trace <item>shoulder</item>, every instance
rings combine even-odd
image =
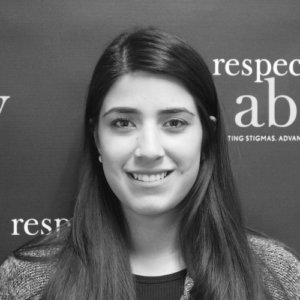
[[[266,287],[274,299],[300,299],[300,262],[296,255],[284,244],[272,239],[258,235],[249,235],[248,239],[250,247],[254,253]]]
[[[30,299],[34,300],[40,298],[42,289],[46,285],[50,278],[53,267],[53,263],[32,259],[34,260],[24,260],[18,259],[14,256],[10,256],[0,267],[0,299],[21,299]],[[33,257],[38,256],[40,257],[38,251],[34,251],[31,253]]]

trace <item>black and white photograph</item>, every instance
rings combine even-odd
[[[295,0],[252,1],[188,0],[102,0],[82,1],[1,0],[0,8],[0,300],[300,300],[300,294],[300,61],[300,2]]]

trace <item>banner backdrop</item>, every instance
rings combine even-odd
[[[92,71],[105,45],[121,31],[137,26],[152,25],[180,36],[197,49],[208,63],[215,80],[225,117],[233,168],[240,194],[247,224],[251,227],[280,240],[300,252],[299,230],[300,226],[300,155],[300,114],[300,76],[300,2],[296,0],[222,1],[215,0],[123,1],[43,1],[31,0],[26,1],[2,0],[0,6],[0,194],[1,207],[0,216],[1,261],[18,246],[40,234],[46,234],[71,217],[73,204],[77,194],[77,175],[82,146],[84,104],[88,85]]]

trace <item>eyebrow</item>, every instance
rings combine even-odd
[[[140,111],[134,108],[126,107],[115,107],[110,109],[102,115],[104,117],[109,114],[114,113],[134,114],[140,114]],[[187,113],[193,116],[195,116],[195,114],[183,107],[178,107],[174,108],[167,108],[159,111],[159,114],[162,115],[174,114],[181,113]]]

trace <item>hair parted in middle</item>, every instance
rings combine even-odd
[[[264,299],[264,293],[251,251],[248,244],[246,232],[241,215],[238,196],[235,189],[227,151],[227,142],[216,90],[209,69],[199,54],[180,38],[153,28],[142,28],[120,34],[105,50],[95,68],[89,88],[86,106],[85,121],[85,152],[79,193],[76,204],[72,224],[67,241],[59,254],[56,273],[50,282],[44,295],[45,299],[92,299],[135,300],[135,284],[130,270],[128,249],[129,233],[124,215],[119,201],[110,188],[105,178],[102,166],[99,162],[99,153],[93,136],[98,124],[100,111],[106,94],[118,79],[125,74],[141,71],[173,78],[182,84],[193,97],[198,111],[203,131],[202,150],[202,157],[197,178],[192,188],[178,207],[181,217],[178,235],[180,243],[180,249],[188,272],[194,281],[194,286],[191,292],[192,299],[227,300],[250,300]]]

